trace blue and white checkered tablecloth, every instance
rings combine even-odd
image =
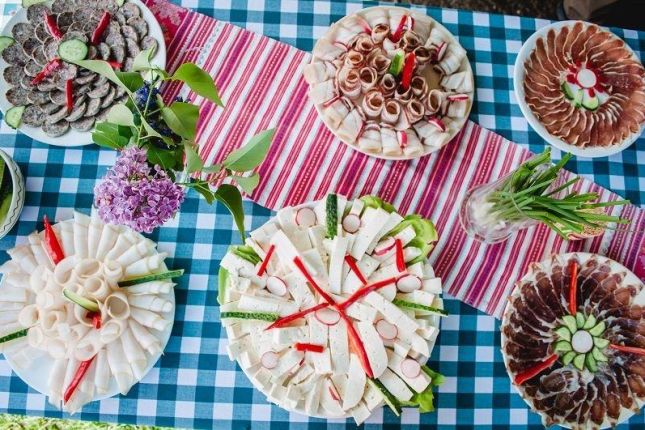
[[[150,236],[174,258],[168,260],[169,267],[182,268],[187,272],[176,287],[177,315],[171,338],[164,355],[149,375],[127,395],[90,404],[77,416],[82,419],[191,428],[244,429],[276,429],[355,428],[354,422],[328,422],[288,413],[268,403],[225,353],[225,334],[220,324],[215,292],[217,267],[229,244],[240,242],[230,216],[222,206],[210,207],[194,193],[190,193],[177,218]],[[437,412],[421,416],[408,410],[399,419],[385,409],[378,412],[366,423],[365,428],[417,428],[420,423],[450,428],[541,429],[540,419],[529,410],[510,384],[501,357],[498,321],[455,300],[447,299],[446,304],[451,316],[444,319],[440,336],[430,362],[430,366],[447,376],[446,384],[439,388],[436,400]],[[523,41],[547,21],[490,14],[428,8],[427,13],[438,19],[456,35],[467,50],[476,74],[477,95],[472,120],[536,151],[543,149],[543,143],[523,119],[512,93],[512,65]],[[93,187],[115,159],[115,153],[92,146],[81,149],[64,149],[47,146],[15,133],[3,123],[0,127],[0,146],[17,160],[26,178],[27,196],[20,222],[9,235],[0,241],[0,249],[5,250],[25,240],[25,236],[38,227],[44,213],[59,219],[69,217],[73,207],[89,213]],[[330,23],[355,10],[374,4],[369,2],[330,0],[172,0],[179,4],[308,50]],[[594,160],[576,158],[568,167],[639,204],[645,203],[645,147],[642,138],[620,155]],[[30,389],[12,373],[5,360],[0,359],[0,412],[61,417],[61,413],[47,404],[45,397]],[[247,201],[247,227],[256,228],[268,220],[270,211]],[[640,55],[645,49],[645,33],[614,29]],[[0,16],[3,24],[18,6],[18,0],[0,1]],[[645,420],[640,414],[622,428],[644,428]],[[7,259],[3,252],[0,261]]]

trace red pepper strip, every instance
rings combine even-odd
[[[45,214],[44,218],[45,232],[45,238],[46,248],[53,263],[55,265],[65,258],[63,250],[49,221],[47,216]]]
[[[109,65],[114,69],[120,69],[122,68],[122,64],[120,62],[113,60],[109,60],[111,61],[107,61],[108,65]]]
[[[409,88],[413,74],[416,63],[416,56],[413,51],[412,53],[408,54],[405,60],[404,66],[402,72],[402,79],[401,84],[406,91]]]
[[[354,293],[345,301],[339,305],[343,309],[345,309],[361,298],[379,289],[396,282],[396,278],[392,277],[381,281],[376,282],[370,285],[367,285],[358,290]]]
[[[368,378],[373,378],[373,372],[363,343],[355,328],[354,328],[352,320],[346,316],[342,309],[338,309],[341,317],[345,322],[347,327],[349,341],[352,348],[357,354],[358,357],[366,374]]]
[[[70,400],[76,389],[87,372],[91,364],[96,356],[91,358],[91,359],[81,362],[70,384],[64,394],[63,400],[65,404]]]
[[[359,267],[358,267],[355,259],[350,255],[346,255],[345,257],[345,261],[357,277],[362,284],[365,285],[368,283],[364,276],[361,272]]]
[[[336,304],[332,297],[319,286],[317,284],[314,279],[313,279],[304,265],[300,257],[294,257],[294,263],[307,280],[307,281],[311,286],[328,304],[332,305]]]
[[[390,36],[390,40],[395,43],[399,41],[402,37],[404,28],[408,18],[407,15],[403,15],[394,33]]]
[[[396,266],[398,271],[403,273],[406,269],[406,267],[404,257],[403,247],[402,243],[400,239],[396,239],[395,241],[396,251]]]
[[[46,78],[52,74],[59,66],[60,68],[61,63],[60,59],[56,58],[47,63],[41,72],[40,72],[32,79],[31,84],[36,85],[42,82]]]
[[[270,330],[270,329],[282,327],[292,322],[320,309],[328,307],[330,305],[327,303],[322,303],[312,307],[284,317],[282,317],[275,321],[264,330]]]
[[[631,353],[645,356],[645,348],[633,347],[626,346],[620,345],[610,344],[609,347],[613,349],[617,350],[621,352]]]
[[[107,28],[110,22],[111,16],[109,12],[105,11],[102,16],[96,28],[92,34],[91,40],[91,44],[96,45],[100,42],[100,39],[102,35]]]
[[[73,79],[68,79],[65,84],[66,102],[66,107],[68,112],[72,112],[73,108]]]
[[[544,361],[528,369],[523,372],[517,374],[514,380],[515,384],[520,385],[534,377],[543,371],[551,367],[555,362],[558,358],[558,354],[553,354],[548,358]]]
[[[308,343],[295,343],[294,345],[294,349],[298,351],[306,351],[318,353],[322,353],[324,351],[324,347],[321,345],[312,344]]]
[[[49,32],[55,39],[61,39],[62,37],[62,33],[59,28],[53,15],[51,15],[45,14],[45,22]]]
[[[92,320],[92,323],[95,329],[100,329],[102,325],[101,314],[98,312],[88,312],[86,316],[87,318]]]
[[[269,261],[275,249],[275,245],[272,244],[269,248],[265,258],[262,262],[257,272],[257,276],[261,276],[265,271],[267,267]]]
[[[574,261],[570,263],[570,267],[571,279],[569,289],[569,310],[572,315],[576,315],[577,311],[577,275],[578,267],[577,263]]]

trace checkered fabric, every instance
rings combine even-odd
[[[291,429],[356,428],[353,422],[319,420],[288,413],[268,403],[225,353],[225,334],[220,325],[215,291],[218,266],[229,244],[240,242],[231,218],[223,206],[210,206],[191,191],[177,218],[150,236],[173,257],[167,260],[169,267],[186,269],[186,274],[176,287],[177,311],[172,336],[164,355],[149,375],[128,394],[88,405],[76,418],[80,419],[204,429]],[[392,428],[416,429],[420,423],[438,426],[442,429],[490,428],[501,429],[542,429],[539,417],[532,413],[510,385],[501,357],[498,320],[448,297],[445,304],[451,315],[444,319],[439,340],[429,365],[447,376],[446,383],[438,389],[435,413],[420,415],[407,409],[399,419],[386,410],[377,411],[364,426],[369,429]],[[547,22],[533,19],[427,8],[428,13],[445,24],[467,49],[477,77],[477,96],[471,119],[535,151],[540,151],[544,143],[528,127],[513,99],[511,75],[513,62],[523,40]],[[16,159],[26,178],[27,196],[20,222],[7,237],[0,240],[0,248],[5,250],[24,240],[26,235],[40,226],[39,221],[45,213],[60,220],[70,216],[73,207],[88,212],[92,202],[92,188],[115,160],[115,153],[92,146],[81,149],[64,149],[45,146],[11,130],[3,122],[0,128],[0,145]],[[308,50],[331,22],[372,3],[355,1],[217,0],[173,0],[179,4]],[[579,158],[567,167],[640,204],[645,202],[645,171],[645,152],[635,150],[644,143],[642,139],[619,155],[594,161]],[[64,415],[46,404],[45,397],[28,388],[0,357],[0,412],[60,417]],[[246,202],[247,226],[255,229],[269,219],[271,212],[257,205]],[[645,50],[645,33],[614,29],[639,53]],[[0,13],[3,24],[18,6],[18,0],[9,0],[8,5],[0,4]],[[643,428],[645,421],[641,414],[621,428]]]

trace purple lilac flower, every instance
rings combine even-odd
[[[147,162],[147,158],[145,150],[135,147],[123,149],[114,166],[109,170],[101,183],[96,186],[94,192],[95,196],[94,203],[97,207],[99,215],[104,222],[125,225],[138,231],[150,233],[157,227],[163,224],[175,215],[184,199],[184,190],[172,180],[165,171],[158,166],[151,167]]]

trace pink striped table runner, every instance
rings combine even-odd
[[[317,199],[332,191],[352,197],[368,194],[375,194],[394,204],[402,213],[415,212],[434,220],[441,237],[430,258],[437,274],[443,278],[445,292],[489,314],[500,317],[514,281],[521,277],[531,262],[539,261],[554,253],[577,251],[599,252],[645,275],[645,262],[638,254],[644,246],[644,234],[609,230],[602,236],[583,241],[565,242],[542,225],[519,232],[503,244],[485,245],[468,238],[459,224],[458,209],[466,191],[476,185],[494,180],[514,168],[531,155],[529,151],[470,121],[461,133],[441,151],[413,162],[389,162],[365,156],[343,144],[327,130],[307,96],[308,87],[301,75],[301,67],[309,61],[310,54],[269,38],[159,0],[148,0],[148,4],[161,22],[168,41],[168,69],[172,71],[184,62],[192,61],[209,71],[215,80],[227,107],[223,110],[210,103],[203,103],[199,134],[200,152],[209,164],[218,162],[262,129],[276,128],[277,132],[268,157],[259,170],[261,183],[250,198],[263,206],[273,209]],[[629,206],[613,210],[614,214],[631,219],[631,230],[645,231],[645,215],[641,209]],[[617,195],[586,180],[579,183],[580,191],[599,191],[603,200],[616,199]],[[167,90],[168,99],[179,95],[197,97],[186,88],[173,83]]]

